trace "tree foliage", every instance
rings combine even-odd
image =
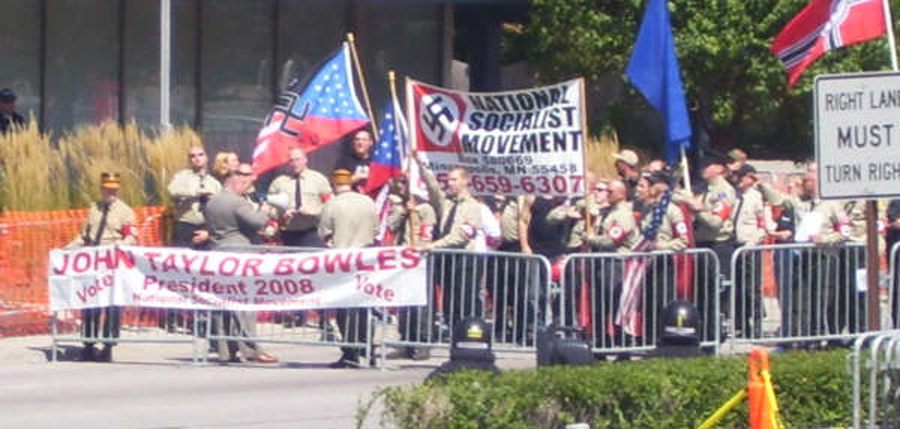
[[[694,128],[703,127],[709,132],[714,146],[725,147],[739,145],[769,152],[810,153],[812,131],[811,94],[814,75],[830,73],[887,70],[890,66],[886,38],[867,42],[828,53],[807,70],[794,88],[787,89],[787,74],[783,66],[768,50],[776,35],[810,0],[669,0],[676,47]],[[538,80],[544,83],[579,76],[585,77],[590,85],[599,85],[611,76],[622,76],[632,50],[644,8],[644,0],[532,0],[528,23],[520,31],[509,33],[508,56],[527,59]],[[635,112],[649,108],[632,88],[612,102],[608,119],[618,129],[627,127],[626,122],[635,120]],[[894,10],[900,5],[900,0],[891,0]],[[626,144],[632,143],[625,135]]]

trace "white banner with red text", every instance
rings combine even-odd
[[[409,113],[411,143],[444,188],[447,174],[454,167],[464,167],[470,174],[470,191],[482,195],[512,195],[539,194],[558,196],[578,196],[584,194],[584,136],[586,132],[583,79],[577,79],[549,86],[514,91],[487,93],[468,93],[433,86],[412,80],[407,80],[407,102],[412,106]]]
[[[297,310],[307,309],[425,305],[427,301],[426,284],[426,256],[417,249],[396,247],[329,250],[315,253],[265,254],[198,251],[188,249],[129,246],[102,246],[74,249],[58,249],[51,251],[48,271],[50,304],[53,311],[111,306],[135,306],[189,309],[252,311]]]

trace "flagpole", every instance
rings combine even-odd
[[[893,71],[900,71],[900,66],[898,66],[897,48],[896,45],[893,28],[892,16],[890,8],[889,0],[883,0],[883,4],[886,27]]]
[[[355,67],[359,76],[361,90],[362,90],[364,100],[371,123],[374,138],[377,139],[379,134],[377,127],[377,122],[375,117],[374,117],[372,108],[368,93],[367,86],[364,75],[355,46],[355,38],[352,32],[347,34],[347,40]]]
[[[409,210],[407,218],[407,225],[406,230],[409,235],[409,241],[408,245],[413,246],[417,246],[417,237],[414,226],[419,224],[419,218],[417,210]],[[400,107],[396,89],[396,76],[394,70],[388,71],[389,90],[392,104],[396,107]],[[410,159],[406,159],[406,164],[403,168],[407,179],[407,201],[414,199],[412,189],[412,183],[410,170],[414,161]],[[396,109],[394,115],[402,115],[404,113]],[[402,132],[395,124],[396,132]],[[407,151],[408,156],[410,156],[411,151]],[[392,118],[396,125],[396,118]],[[404,200],[404,204],[408,203]]]
[[[589,197],[591,190],[588,190],[588,185],[587,180],[588,172],[586,155],[588,138],[586,110],[586,87],[584,77],[578,79],[580,88],[582,131],[582,165],[583,173],[582,182],[584,189],[584,219],[585,237],[591,235],[592,222],[589,204]],[[586,252],[590,252],[590,246],[584,246]]]
[[[685,148],[683,144],[680,145],[681,162],[683,171],[683,175],[685,188],[689,195],[693,195],[691,184],[689,166]]]

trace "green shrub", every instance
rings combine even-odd
[[[567,423],[586,422],[593,428],[695,428],[737,392],[745,387],[748,379],[747,358],[698,358],[684,360],[648,360],[615,364],[600,364],[590,367],[556,367],[506,372],[499,375],[477,372],[456,373],[443,380],[405,388],[388,388],[378,393],[383,396],[385,405],[382,423],[401,428],[557,428]],[[851,382],[846,370],[846,350],[823,353],[792,353],[772,356],[771,370],[782,418],[787,427],[830,427],[849,424],[851,416]],[[746,401],[729,413],[717,427],[748,427]]]

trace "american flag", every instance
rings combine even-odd
[[[616,325],[623,326],[624,332],[630,335],[643,336],[643,319],[639,306],[641,299],[644,280],[649,256],[635,256],[627,259],[625,263],[625,271],[623,281],[623,288],[615,321]],[[636,252],[648,252],[654,250],[654,243],[672,196],[671,188],[663,194],[659,203],[653,209],[650,226],[643,232],[642,239],[632,250]]]

